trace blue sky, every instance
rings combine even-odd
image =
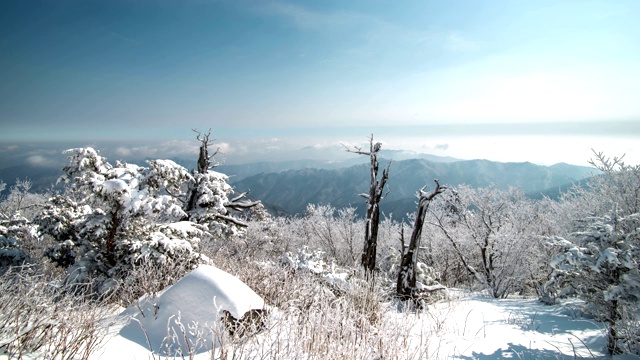
[[[38,143],[61,143],[79,146],[102,144],[115,156],[167,156],[195,151],[192,128],[212,130],[230,162],[297,157],[295,151],[309,145],[317,149],[365,141],[372,132],[389,147],[468,158],[484,157],[492,160],[587,163],[591,147],[640,162],[635,145],[640,139],[640,47],[640,1],[431,1],[425,0],[391,1],[170,1],[14,1],[1,1],[0,7],[0,156],[11,156]]]

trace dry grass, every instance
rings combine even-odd
[[[252,323],[250,329],[239,333],[252,333],[252,336],[240,337],[221,327],[210,330],[219,346],[207,350],[211,358],[230,359],[426,359],[428,353],[426,329],[415,328],[422,324],[415,315],[390,310],[396,305],[385,301],[385,296],[378,285],[353,276],[349,288],[337,288],[328,284],[313,274],[294,272],[272,263],[258,263],[234,259],[227,256],[221,256],[213,259],[217,266],[237,276],[262,296],[270,307],[259,327]],[[188,359],[194,354],[178,354]],[[183,324],[187,328],[193,324]]]
[[[0,280],[0,349],[8,359],[21,359],[27,354],[35,354],[46,359],[86,359],[97,350],[108,332],[109,324],[104,321],[112,310],[103,303],[98,303],[66,293],[64,289],[57,286],[56,280],[40,274],[29,268],[24,268],[6,272]]]

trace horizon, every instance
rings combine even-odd
[[[506,163],[532,163],[537,165],[548,166],[562,163],[572,165],[590,167],[589,161],[594,158],[594,152],[601,152],[608,158],[622,158],[627,164],[638,165],[638,153],[624,150],[634,150],[635,140],[630,138],[623,141],[619,138],[575,137],[564,138],[557,136],[500,136],[427,138],[393,137],[382,138],[374,135],[374,142],[382,142],[382,154],[391,153],[387,160],[398,161],[426,155],[452,159],[456,161],[483,160]],[[141,143],[100,141],[15,143],[11,145],[0,144],[0,169],[23,165],[60,169],[68,162],[64,150],[79,147],[93,147],[110,162],[120,161],[142,164],[149,159],[167,159],[196,162],[200,144],[194,136],[193,140],[173,140]],[[277,138],[228,141],[213,140],[209,153],[218,150],[213,160],[220,165],[246,165],[265,162],[308,161],[336,162],[352,160],[360,156],[346,151],[357,147],[368,150],[370,136],[344,137],[339,140],[316,139],[314,143],[306,139]],[[508,150],[523,147],[533,152],[524,158],[522,152]],[[539,143],[550,143],[555,145],[543,147]],[[610,152],[615,148],[619,152]],[[556,151],[563,151],[560,156]]]
[[[363,145],[371,134],[386,148],[458,158],[551,165],[559,162],[587,166],[594,149],[639,165],[640,115],[640,24],[635,19],[640,3],[633,0],[580,3],[571,1],[497,2],[487,0],[474,2],[405,1],[401,6],[383,1],[367,1],[306,3],[301,1],[124,1],[102,2],[37,0],[28,2],[10,0],[0,3],[0,78],[0,168],[21,158],[33,165],[54,166],[66,147],[94,146],[111,160],[135,157],[168,158],[198,154],[193,128],[206,132],[210,127],[227,163],[242,163],[328,157],[347,157],[334,149],[341,143]]]

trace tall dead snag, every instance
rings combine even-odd
[[[420,189],[418,195],[419,199],[417,213],[412,233],[407,251],[403,253],[400,270],[398,275],[397,286],[397,296],[403,300],[416,299],[416,272],[418,257],[418,252],[425,218],[431,201],[439,194],[445,191],[446,187],[439,184],[438,180],[434,180],[436,184],[436,188],[432,192],[428,193],[424,192],[424,187]]]
[[[388,179],[390,161],[386,169],[383,170],[381,178],[378,181],[378,172],[379,164],[376,157],[381,149],[382,144],[378,142],[374,144],[373,139],[373,134],[369,139],[370,148],[369,151],[364,151],[358,147],[354,147],[355,151],[347,148],[348,152],[369,156],[371,165],[370,170],[370,188],[368,194],[361,194],[367,201],[367,211],[365,225],[365,239],[361,262],[366,271],[369,273],[374,272],[376,259],[378,230],[380,218],[380,211],[379,204],[383,196],[384,187]]]

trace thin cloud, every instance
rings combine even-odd
[[[280,2],[274,2],[260,8],[259,13],[272,16],[278,16],[287,20],[301,30],[307,31],[312,30],[327,32],[337,31],[342,32],[348,31],[361,37],[369,44],[384,42],[384,43],[395,44],[399,41],[415,44],[421,43],[434,38],[434,34],[430,31],[412,29],[392,23],[371,15],[348,11],[323,12],[310,10],[301,6]],[[351,52],[365,52],[352,49]]]
[[[104,153],[107,158],[117,157],[127,161],[138,161],[147,158],[173,158],[177,157],[186,158],[193,158],[197,156],[199,147],[197,142],[185,140],[172,140],[159,143],[130,146],[122,145],[115,146],[109,145],[104,146]],[[214,143],[213,148],[217,145]]]
[[[53,159],[50,158],[42,155],[34,155],[26,157],[26,161],[28,165],[35,167],[53,168],[57,168],[59,167],[59,163]]]
[[[279,16],[288,20],[300,29],[305,30],[319,30],[334,29],[338,27],[342,27],[363,21],[363,16],[355,13],[341,12],[325,13],[309,10],[303,7],[291,4],[279,2],[274,2],[261,7],[259,10],[262,14]]]
[[[16,145],[9,145],[0,148],[0,153],[11,152],[18,150],[18,146]]]

